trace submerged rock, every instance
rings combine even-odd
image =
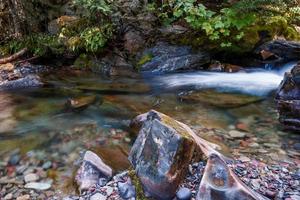
[[[176,194],[177,199],[180,200],[190,200],[192,196],[192,192],[187,188],[180,188]]]
[[[154,197],[160,199],[171,199],[175,196],[177,188],[185,175],[195,149],[195,144],[192,139],[183,126],[176,121],[170,118],[162,118],[161,114],[155,111],[151,111],[146,114],[146,119],[143,123],[142,127],[130,153],[129,159],[146,192],[150,193]]]
[[[300,114],[299,116],[300,110],[300,63],[298,63],[292,70],[291,72],[285,74],[284,78],[282,82],[277,91],[276,98],[277,106],[280,117],[279,116],[279,121],[283,124],[286,129],[288,129],[296,131],[300,131]]]
[[[240,181],[227,165],[225,161],[222,158],[215,154],[211,154],[208,159],[208,160],[200,185],[197,195],[196,200],[238,200],[265,200],[267,199],[249,188]]]
[[[75,179],[77,183],[79,186],[79,190],[82,191],[90,189],[93,186],[98,185],[102,186],[106,184],[108,180],[112,177],[112,169],[107,165],[94,153],[90,151],[87,151],[84,156],[82,165],[81,166],[78,171]]]
[[[193,51],[191,47],[187,46],[180,46],[170,45],[166,43],[158,43],[157,45],[149,49],[145,50],[138,64],[141,71],[144,72],[161,73],[170,72],[174,72],[182,70],[201,69],[202,66],[210,61],[210,57],[206,52],[200,51]]]
[[[93,95],[91,96],[86,96],[75,98],[68,99],[68,101],[66,103],[66,109],[72,111],[80,111],[85,109],[96,102],[97,101],[97,97]]]
[[[205,104],[222,108],[234,108],[244,106],[261,101],[263,99],[262,98],[255,96],[246,95],[242,94],[222,93],[211,90],[207,90],[205,91],[194,91],[180,94],[179,97],[181,100],[191,102],[200,102]]]

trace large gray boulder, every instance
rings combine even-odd
[[[139,132],[139,134],[131,150],[129,159],[146,192],[150,193],[151,196],[157,199],[172,199],[176,195],[176,191],[187,171],[188,166],[191,160],[196,146],[185,127],[183,126],[175,120],[155,111],[150,111],[144,115],[143,124]]]
[[[140,180],[146,192],[150,193],[155,199],[173,199],[179,184],[182,180],[193,155],[199,155],[201,156],[192,158],[203,158],[202,155],[208,159],[204,174],[203,175],[196,200],[236,200],[240,199],[247,200],[264,200],[268,199],[252,190],[240,181],[227,164],[230,159],[224,156],[216,150],[220,147],[203,139],[197,135],[186,125],[152,109],[150,112],[137,116],[132,122],[132,128],[140,130],[137,138],[130,153],[129,159],[135,170],[136,174]]]
[[[145,72],[159,73],[174,72],[185,70],[198,69],[202,69],[203,65],[209,63],[210,58],[207,52],[201,51],[193,51],[192,47],[186,46],[182,46],[170,45],[166,43],[160,42],[153,47],[144,51],[142,55],[138,64],[140,71]]]
[[[283,124],[286,129],[288,129],[296,131],[300,131],[300,114],[299,116],[300,110],[300,62],[288,73],[286,73],[282,82],[277,91],[276,98],[277,106],[280,117],[279,116],[279,121]]]

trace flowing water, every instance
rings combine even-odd
[[[277,116],[273,100],[274,92],[282,80],[284,72],[290,70],[294,63],[289,63],[277,70],[252,69],[244,72],[234,73],[198,72],[181,73],[157,76],[142,76],[133,78],[125,77],[115,77],[109,78],[89,73],[81,72],[70,75],[56,74],[49,75],[43,78],[49,83],[47,87],[22,91],[0,92],[0,153],[18,148],[23,152],[43,146],[47,148],[47,144],[53,140],[52,133],[64,131],[86,124],[92,124],[99,129],[114,129],[128,130],[128,124],[133,117],[151,109],[155,109],[171,116],[195,128],[200,127],[214,128],[227,131],[237,122],[244,121],[251,123],[256,117],[273,120],[276,131],[281,131],[277,120]],[[84,96],[95,96],[97,101],[84,110],[75,112],[67,111],[65,105],[69,98],[77,98]],[[191,91],[196,91],[196,98],[186,98],[181,95]]]

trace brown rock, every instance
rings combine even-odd
[[[75,180],[79,186],[79,190],[82,191],[90,189],[90,188],[96,184],[100,184],[102,187],[112,175],[112,169],[101,160],[103,159],[100,158],[94,153],[90,151],[87,151],[84,156],[83,158],[83,162],[77,173]]]
[[[4,64],[0,64],[0,70],[9,71],[10,72],[14,70],[15,66],[11,63],[8,63]]]
[[[263,59],[264,60],[265,60],[275,55],[274,54],[274,53],[271,52],[266,50],[262,50],[260,53],[260,54]]]
[[[238,122],[235,126],[237,130],[248,132],[249,132],[249,128],[247,124],[240,122]]]
[[[78,23],[79,19],[78,17],[74,16],[68,16],[64,15],[66,16],[62,16],[56,19],[51,21],[48,25],[48,29],[49,33],[54,34],[58,34],[61,29],[61,28],[74,25],[74,24]]]
[[[141,33],[138,32],[133,30],[131,30],[126,33],[125,32],[124,39],[124,47],[130,54],[134,54],[138,52],[144,45],[145,44],[145,40],[142,38]]]
[[[29,194],[25,194],[27,195],[23,195],[16,198],[18,199],[15,200],[29,200],[30,199],[30,195]]]
[[[226,72],[233,73],[241,71],[242,67],[237,65],[229,64],[224,64],[224,71]]]

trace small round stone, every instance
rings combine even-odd
[[[190,190],[187,188],[184,187],[180,188],[176,194],[177,199],[180,200],[190,200],[192,196],[192,194]]]
[[[23,195],[16,198],[16,200],[29,200],[30,199],[30,195],[26,194],[27,195]]]
[[[9,162],[9,164],[14,166],[18,164],[21,158],[19,154],[13,154],[10,158],[8,164]]]
[[[94,194],[90,197],[90,200],[105,200],[108,198],[100,193],[96,193]]]
[[[42,167],[42,168],[46,170],[52,167],[52,162],[50,161],[48,161],[44,163]]]
[[[38,181],[36,180],[39,180],[39,176],[38,175],[33,173],[28,173],[30,174],[25,175],[24,179],[26,183]]]
[[[118,182],[118,188],[120,195],[123,199],[127,199],[134,198],[136,195],[135,187],[131,184],[128,182],[122,183],[124,182]]]
[[[7,194],[4,198],[4,200],[9,200],[13,199],[13,195],[14,194],[11,193]]]

